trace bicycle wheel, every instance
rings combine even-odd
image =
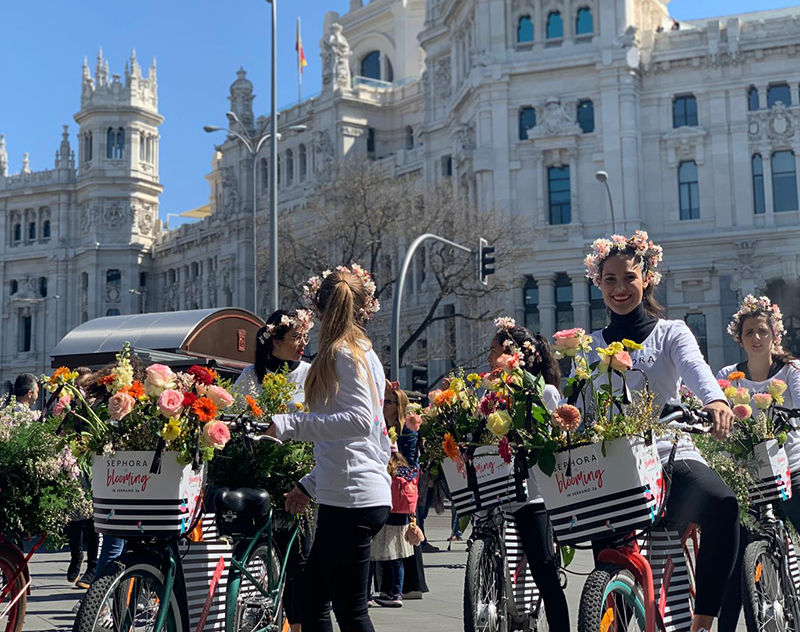
[[[101,574],[92,584],[83,598],[73,628],[73,632],[155,632],[154,627],[159,605],[164,598],[164,576],[156,562],[141,561],[141,553],[125,555],[121,558],[108,563]],[[170,596],[170,605],[163,632],[184,632],[184,625],[174,591]]]
[[[787,607],[786,594],[792,594],[791,589],[784,585],[784,573],[782,567],[782,558],[773,553],[768,541],[759,540],[748,545],[744,552],[742,573],[743,604],[747,627],[749,631],[781,632],[798,629],[798,622],[794,615],[794,607]]]
[[[618,566],[607,564],[598,566],[588,577],[581,594],[578,617],[578,631],[583,632],[599,632],[644,631],[646,623],[645,604],[641,588],[630,573]]]
[[[0,630],[7,632],[21,632],[23,629],[27,603],[27,592],[25,588],[26,579],[25,574],[21,573],[7,594],[0,603],[0,614],[4,611],[13,600],[17,599],[16,603],[11,607],[6,615],[0,619]],[[19,568],[19,556],[15,550],[5,545],[0,545],[0,594],[4,592]]]
[[[503,588],[505,580],[502,556],[494,540],[483,536],[477,536],[472,542],[469,551],[465,576],[464,599],[464,618],[465,632],[508,632],[508,618],[504,610]]]
[[[231,569],[228,582],[228,602],[235,602],[233,625],[233,632],[250,632],[255,630],[272,629],[280,632],[283,628],[284,613],[283,600],[285,582],[279,586],[275,598],[268,598],[261,594],[247,577],[237,574]],[[274,590],[280,577],[281,561],[274,544],[271,549],[266,539],[255,547],[246,563],[247,570],[265,591]],[[240,542],[239,548],[245,549],[249,542]]]

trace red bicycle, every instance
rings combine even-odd
[[[27,604],[27,598],[30,592],[31,579],[28,564],[32,556],[44,542],[48,536],[44,535],[35,544],[27,555],[13,543],[0,536],[0,630],[7,632],[19,632],[23,630]]]
[[[690,630],[695,596],[695,564],[699,543],[696,525],[675,525],[659,519],[646,531],[623,535],[613,540],[597,555],[598,565],[587,579],[582,592],[579,610],[578,628],[579,632],[615,632],[623,630],[647,632]],[[675,406],[662,417],[662,422],[688,433],[705,434],[711,429],[706,413]],[[661,516],[669,495],[668,488],[662,500]]]

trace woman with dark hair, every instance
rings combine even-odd
[[[544,602],[549,629],[555,632],[569,632],[569,612],[565,595],[558,573],[559,563],[556,553],[553,529],[545,508],[544,502],[532,475],[528,480],[528,501],[524,503],[512,503],[506,508],[513,513],[531,574]],[[541,375],[545,382],[542,398],[546,407],[551,411],[556,408],[561,398],[559,387],[561,376],[559,366],[548,343],[543,337],[515,324],[512,318],[499,318],[494,322],[498,330],[492,340],[488,361],[492,370],[497,369],[497,359],[504,354],[518,354],[524,362],[524,370],[535,376]]]

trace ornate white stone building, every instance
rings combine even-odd
[[[598,327],[606,322],[602,301],[584,277],[582,258],[593,238],[612,232],[606,190],[594,174],[607,171],[618,233],[644,228],[666,249],[661,299],[672,318],[687,319],[714,368],[738,359],[738,350],[723,331],[742,293],[765,292],[782,303],[792,350],[800,353],[800,213],[797,194],[800,161],[800,7],[676,24],[663,0],[363,0],[351,0],[348,14],[326,13],[321,50],[323,85],[321,94],[280,112],[278,199],[299,232],[313,230],[314,220],[303,209],[327,163],[356,153],[380,160],[396,174],[412,174],[429,182],[448,177],[483,210],[500,209],[519,227],[508,239],[519,239],[526,252],[514,265],[520,288],[506,297],[508,312],[546,334],[567,326]],[[99,61],[94,81],[85,69],[76,166],[66,133],[53,171],[7,176],[0,148],[0,276],[4,290],[4,335],[0,340],[1,380],[42,360],[41,331],[48,331],[47,347],[85,317],[143,309],[151,311],[230,305],[253,308],[252,220],[253,192],[262,218],[270,198],[266,146],[255,163],[240,141],[222,135],[209,172],[210,199],[201,221],[167,232],[155,221],[159,191],[155,67],[145,80],[133,58],[125,80],[108,78],[106,62]],[[251,135],[267,127],[267,120],[253,114],[253,86],[242,70],[231,88],[231,108]],[[485,334],[462,323],[442,325],[428,337],[455,336],[458,359],[471,356]],[[408,295],[409,314],[425,306],[424,283]],[[453,358],[431,358],[433,376]]]

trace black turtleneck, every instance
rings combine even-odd
[[[289,372],[294,371],[300,365],[300,361],[289,361],[278,358],[274,356],[270,355],[266,362],[265,369],[266,367],[266,372],[275,373],[281,370],[286,365],[288,368]],[[260,380],[265,376],[258,376]],[[257,369],[256,373],[258,373]]]
[[[617,314],[612,310],[607,310],[610,318],[610,323],[603,331],[603,337],[606,343],[618,342],[624,339],[629,339],[640,344],[648,337],[655,327],[658,321],[656,317],[649,315],[644,308],[644,305],[640,303],[637,307],[629,313],[624,315]]]
[[[785,363],[779,359],[774,358],[769,371],[767,379],[772,379],[785,365]],[[736,369],[745,373],[745,379],[753,381],[750,374],[747,361],[744,361],[736,364]]]

